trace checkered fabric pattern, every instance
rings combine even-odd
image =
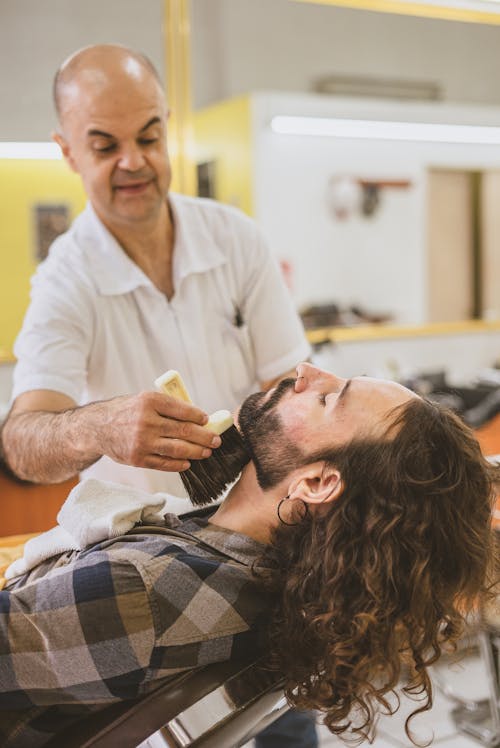
[[[140,696],[180,672],[210,663],[244,657],[259,650],[259,633],[268,607],[250,568],[264,547],[247,537],[218,527],[201,518],[181,519],[168,514],[162,527],[138,526],[126,535],[99,544],[82,552],[72,552],[48,561],[0,592],[0,745],[11,748],[39,746],[84,713],[101,708],[112,702]]]

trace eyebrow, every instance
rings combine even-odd
[[[115,136],[109,133],[96,129],[92,129],[87,132],[87,137],[103,137],[109,139],[115,139]],[[152,125],[161,123],[160,117],[154,115],[139,131],[139,133],[142,133],[152,126]]]

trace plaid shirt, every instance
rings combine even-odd
[[[0,745],[11,748],[43,745],[50,737],[89,710],[102,708],[112,702],[140,696],[181,671],[219,661],[241,658],[258,649],[259,632],[268,606],[249,568],[264,548],[248,537],[220,528],[200,518],[183,520],[168,514],[162,527],[138,526],[126,535],[105,541],[82,552],[69,552],[44,563],[0,593]]]

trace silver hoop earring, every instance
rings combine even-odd
[[[302,499],[292,499],[296,501],[301,501],[304,507],[304,512],[299,522],[288,522],[284,520],[281,516],[280,511],[283,503],[290,500],[290,494],[280,500],[278,504],[276,512],[279,520],[283,525],[290,526],[299,526],[308,514],[308,506],[306,502]]]

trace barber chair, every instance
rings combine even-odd
[[[186,748],[239,748],[289,709],[282,690],[282,682],[279,674],[266,671],[260,663],[224,662],[187,672],[160,686],[148,695],[138,699],[112,704],[99,712],[91,713],[54,737],[46,744],[45,748]]]
[[[462,733],[477,740],[488,748],[493,748],[500,745],[500,599],[497,597],[480,612],[478,629],[476,636],[482,660],[486,669],[489,693],[488,698],[477,702],[463,702],[452,710],[452,718],[458,730]],[[500,532],[500,496],[493,516],[493,526],[496,532]],[[500,454],[487,458],[495,462],[500,462]]]
[[[475,739],[488,748],[493,748],[500,745],[500,717],[499,662],[500,640],[500,610],[497,610],[494,619],[490,614],[482,616],[481,627],[477,634],[477,639],[482,659],[486,669],[488,681],[489,694],[488,698],[477,702],[463,702],[452,710],[451,716],[459,732]]]

